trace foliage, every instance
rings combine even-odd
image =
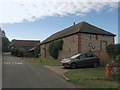
[[[120,62],[120,55],[117,55],[116,58],[116,60]]]
[[[19,57],[23,57],[25,54],[25,49],[21,47],[16,47],[11,50],[12,55],[19,56]]]
[[[7,52],[10,51],[10,42],[8,38],[6,37],[2,37],[2,50],[3,52]]]
[[[12,54],[13,55],[18,56],[19,49],[20,48],[16,47],[11,50]]]
[[[57,59],[59,54],[59,50],[62,50],[63,44],[63,40],[61,38],[60,40],[54,41],[49,44],[49,52],[52,57],[56,59]]]
[[[107,49],[107,52],[112,59],[115,60],[116,58],[116,56],[120,55],[120,44],[111,44],[109,45],[108,45],[106,49]]]
[[[18,56],[23,57],[25,54],[25,49],[21,47],[18,49]]]
[[[6,31],[1,30],[1,27],[0,29],[0,33],[1,37],[6,37],[5,32]]]

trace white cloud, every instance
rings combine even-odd
[[[9,0],[6,0],[2,1],[0,9],[0,23],[17,23],[25,21],[29,21],[30,22],[34,21],[38,19],[42,19],[49,16],[65,16],[73,14],[78,15],[85,15],[90,12],[93,11],[99,12],[100,11],[106,6],[107,6],[108,10],[111,10],[117,7],[117,2],[112,2],[113,0],[109,0],[111,2],[107,2],[108,0],[102,0],[106,2],[99,2],[93,2],[93,0],[89,0],[89,2],[85,2],[86,0],[83,2],[79,2],[79,0],[69,0],[69,2],[68,2],[65,0],[64,1],[63,3],[63,0],[59,1],[61,2],[54,0],[51,2],[50,0],[40,1],[38,3],[38,0],[23,0],[25,1],[19,0],[11,0],[11,3]],[[118,1],[119,0],[114,0],[114,1]],[[99,0],[95,0],[97,1]],[[73,2],[74,1],[76,2]]]

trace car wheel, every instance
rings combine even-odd
[[[70,67],[73,69],[75,69],[77,67],[76,63],[71,63]]]
[[[99,67],[98,66],[97,62],[96,64],[95,62],[93,66],[95,67],[93,68],[95,68]]]

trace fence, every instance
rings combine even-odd
[[[105,50],[104,51],[98,50],[100,51],[94,51],[95,54],[99,57],[101,66],[105,66],[106,64],[110,62],[110,60],[111,60],[109,56]]]

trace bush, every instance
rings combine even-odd
[[[11,50],[11,54],[16,56],[23,57],[25,53],[25,49],[21,47],[16,47]]]
[[[18,56],[23,57],[25,53],[25,49],[20,47],[18,51]]]
[[[107,52],[112,59],[115,60],[116,60],[116,56],[120,55],[120,44],[111,44],[109,45],[108,45],[106,49],[107,49]]]
[[[59,54],[59,50],[62,50],[63,44],[63,40],[61,38],[60,40],[54,41],[50,43],[49,48],[49,52],[52,57],[56,59],[57,59]]]
[[[17,47],[12,50],[13,55],[18,56],[19,49]]]
[[[119,55],[117,56],[116,57],[116,61],[120,62],[120,55]]]

